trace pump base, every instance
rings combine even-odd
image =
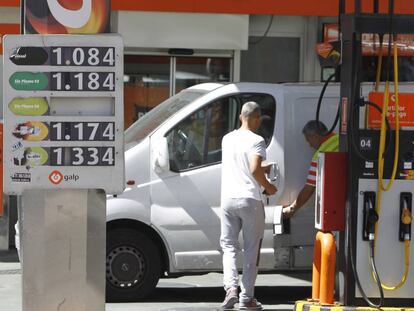
[[[322,305],[318,303],[314,302],[304,301],[296,301],[294,311],[372,311],[377,311],[378,309],[362,306],[364,307],[358,306],[344,306],[339,304],[327,305]],[[414,311],[414,307],[384,307],[380,309],[383,311]]]

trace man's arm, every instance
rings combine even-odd
[[[264,187],[267,195],[272,195],[276,193],[277,189],[274,185],[269,182],[265,176],[264,170],[261,165],[262,161],[262,157],[258,155],[253,155],[250,162],[250,172],[260,185]]]
[[[293,214],[305,204],[314,193],[315,191],[315,187],[307,184],[302,188],[296,200],[290,205],[283,207],[283,215],[286,219],[294,215]]]

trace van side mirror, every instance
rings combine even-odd
[[[166,137],[157,140],[152,143],[152,147],[153,153],[152,155],[153,159],[153,165],[152,165],[155,172],[159,174],[160,173],[165,172],[170,170],[169,159],[168,143]]]

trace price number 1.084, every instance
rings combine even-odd
[[[115,66],[115,49],[112,47],[51,47],[51,65],[54,66]]]

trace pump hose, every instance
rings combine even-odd
[[[380,188],[384,191],[388,191],[392,186],[395,179],[398,165],[399,151],[399,105],[398,82],[398,64],[397,45],[395,41],[393,42],[394,76],[394,85],[395,107],[395,145],[394,160],[392,172],[390,180],[388,184],[384,187],[383,181],[384,159],[385,139],[386,133],[385,117],[388,111],[389,99],[389,81],[386,81],[385,87],[384,98],[384,105],[382,113],[381,125],[380,140],[380,146],[378,158],[378,181]]]
[[[378,56],[378,60],[377,67],[375,85],[375,91],[377,92],[379,88],[381,77],[382,64],[383,50],[383,34],[379,34],[380,44]]]
[[[364,290],[360,281],[358,272],[356,268],[353,250],[353,232],[351,228],[351,215],[349,207],[346,211],[346,217],[348,226],[349,242],[348,247],[350,256],[350,260],[353,273],[355,278],[356,284],[363,298],[368,305],[373,308],[379,309],[383,305],[384,295],[383,289],[381,283],[375,262],[374,247],[374,242],[370,240],[370,258],[371,268],[375,277],[380,296],[378,304],[376,304],[369,299]]]
[[[377,63],[376,76],[375,80],[375,84],[374,88],[375,92],[378,92],[380,84],[381,78],[382,65],[383,53],[383,38],[384,38],[383,34],[379,34],[379,47]],[[369,110],[367,106],[366,105],[365,114],[365,127],[368,127],[368,118]]]
[[[338,71],[338,67],[335,67],[335,72],[328,77],[324,84],[320,94],[318,100],[315,120],[317,121],[317,125],[319,128],[320,111],[323,98],[327,87],[331,80],[336,76]],[[340,104],[339,102],[335,119],[332,125],[328,131],[328,132],[322,134],[325,136],[331,134],[334,130],[339,120],[340,112]],[[321,129],[318,128],[318,131],[321,132]]]
[[[382,117],[380,137],[380,145],[378,157],[378,185],[377,208],[378,215],[380,214],[381,208],[381,201],[382,191],[386,192],[391,188],[395,180],[397,170],[399,153],[399,110],[398,79],[398,56],[397,45],[394,37],[393,46],[394,79],[395,112],[395,147],[393,168],[390,180],[388,184],[385,187],[383,183],[384,163],[385,133],[385,116],[388,110],[389,98],[389,81],[386,80],[384,96],[384,103],[382,111]],[[409,264],[410,242],[407,238],[404,242],[405,261],[405,265],[404,273],[399,283],[395,286],[391,286],[381,283],[382,288],[389,291],[394,291],[400,288],[405,284],[409,271]],[[378,228],[378,221],[375,226],[375,234],[373,246],[373,255],[375,256],[376,247],[375,246],[377,238]],[[373,274],[374,279],[378,282],[375,274]]]

